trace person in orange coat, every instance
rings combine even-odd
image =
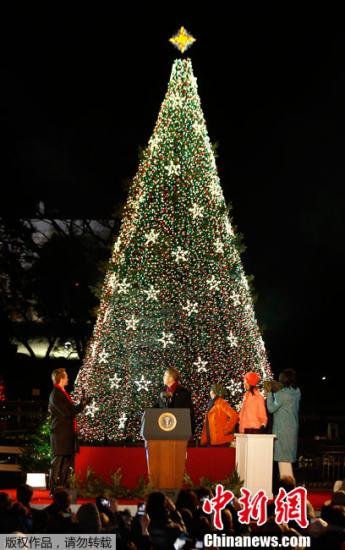
[[[257,387],[257,385],[260,380],[260,374],[251,371],[246,373],[244,377],[244,385],[246,392],[244,396],[239,416],[240,421],[239,424],[239,429],[240,433],[262,433],[266,427],[268,420],[265,403],[265,399]]]
[[[234,438],[233,432],[238,420],[238,414],[229,404],[224,398],[225,394],[224,388],[219,384],[213,384],[210,391],[210,395],[211,399],[208,405],[208,409],[206,413],[200,442],[203,445],[222,445],[230,443]]]

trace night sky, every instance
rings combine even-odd
[[[145,146],[152,132],[169,80],[172,62],[179,54],[167,40],[183,24],[198,40],[188,53],[191,57],[211,140],[218,143],[218,169],[226,199],[232,202],[234,223],[243,235],[247,249],[242,257],[246,272],[255,276],[254,284],[258,297],[256,308],[274,373],[291,366],[297,370],[305,395],[320,400],[338,402],[339,374],[343,370],[343,354],[344,214],[345,42],[344,33],[336,23],[337,14],[311,13],[302,18],[300,13],[282,13],[244,6],[241,12],[211,12],[205,8],[191,16],[170,6],[169,15],[156,14],[155,20],[143,7],[140,12],[133,4],[131,14],[119,15],[96,8],[79,14],[63,13],[41,13],[40,19],[22,14],[7,28],[8,42],[1,54],[2,87],[1,148],[3,154],[1,215],[31,216],[37,201],[44,201],[48,212],[66,216],[95,218],[111,216],[126,195],[124,180],[134,176],[138,163],[138,146]]]

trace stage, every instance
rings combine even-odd
[[[145,447],[98,447],[82,446],[76,457],[76,476],[81,480],[85,479],[89,467],[96,475],[102,477],[106,483],[111,481],[111,475],[121,469],[121,486],[126,488],[135,490],[142,480],[148,483],[148,476],[145,451]],[[221,482],[230,477],[235,468],[235,449],[231,447],[221,448],[214,447],[210,448],[190,447],[187,451],[186,472],[195,486],[202,484],[202,477],[212,482]],[[318,512],[323,503],[331,497],[332,492],[328,490],[308,490],[308,498]],[[36,489],[35,488],[32,501],[34,507],[43,508],[52,502],[49,491]],[[135,498],[131,499],[118,498],[117,502],[120,510],[129,509],[131,513],[135,515],[137,504],[143,499]],[[87,502],[94,502],[94,498],[80,498],[79,494],[77,500],[73,505],[73,511],[77,510],[80,505]],[[2,489],[7,493],[15,500],[15,489]]]
[[[76,456],[75,469],[77,477],[81,480],[85,479],[88,467],[92,469],[96,475],[100,476],[107,482],[111,482],[111,475],[121,468],[122,477],[121,484],[125,487],[132,489],[138,485],[141,479],[148,481],[148,475],[146,459],[146,451],[144,447],[101,447],[81,446],[80,451]],[[231,476],[235,468],[235,447],[212,447],[207,448],[197,447],[187,447],[186,473],[195,485],[199,485],[201,477],[214,482],[220,482]]]

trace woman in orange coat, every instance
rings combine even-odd
[[[200,441],[201,445],[222,445],[227,444],[233,440],[234,438],[233,432],[239,418],[238,414],[229,404],[224,398],[225,392],[224,388],[219,384],[214,384],[211,388],[210,393],[211,399],[205,417],[204,424]]]

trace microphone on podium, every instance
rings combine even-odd
[[[167,407],[168,408],[170,404],[170,400],[172,396],[172,393],[165,390],[162,390],[160,394],[160,398],[163,402],[165,407]]]

